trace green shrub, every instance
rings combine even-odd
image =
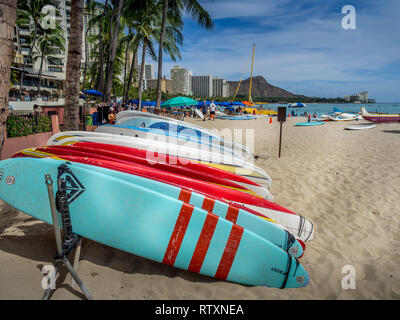
[[[25,136],[40,133],[53,131],[52,130],[51,116],[35,115],[29,115],[27,116],[9,116],[6,123],[7,137],[9,138]]]

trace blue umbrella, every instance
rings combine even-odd
[[[306,105],[302,103],[293,103],[288,106],[290,108],[296,108],[305,107]]]
[[[225,101],[223,102],[219,102],[218,104],[222,106],[229,106],[230,104],[230,103]]]
[[[102,93],[97,91],[93,89],[91,89],[89,90],[83,91],[83,93],[85,93],[89,95],[100,96],[104,95]]]

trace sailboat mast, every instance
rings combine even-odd
[[[251,94],[252,84],[252,76],[253,70],[254,60],[255,44],[254,42],[253,47],[253,54],[252,58],[251,73],[250,81],[249,96],[249,102],[253,103],[252,102]]]

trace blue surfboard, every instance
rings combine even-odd
[[[325,124],[325,122],[319,121],[311,121],[313,122],[308,122],[296,123],[295,126],[314,126],[321,125]]]

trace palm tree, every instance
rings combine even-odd
[[[32,60],[34,61],[40,58],[40,65],[37,84],[37,91],[39,92],[40,90],[42,73],[43,69],[43,64],[44,60],[55,59],[57,58],[51,55],[58,49],[64,52],[65,48],[64,46],[65,42],[64,35],[64,30],[60,26],[58,22],[54,28],[43,29],[40,25],[35,32],[37,37],[36,41],[37,43],[37,48]]]
[[[0,154],[4,141],[4,137],[3,135],[8,113],[8,99],[10,87],[10,81],[11,65],[13,58],[13,47],[14,29],[14,25],[16,18],[17,0],[2,0],[0,3],[0,38],[2,39],[0,43]]]
[[[87,89],[86,87],[87,77],[87,71],[89,56],[88,40],[88,36],[89,32],[93,26],[93,22],[92,24],[91,21],[88,21],[88,25],[85,31],[84,41],[85,51],[84,65],[83,76],[82,90]],[[99,4],[96,1],[92,0],[87,0],[86,3],[86,10],[92,18],[95,14],[97,8],[99,8]]]
[[[166,26],[168,22],[168,17],[173,17],[176,19],[180,19],[182,15],[182,8],[184,8],[200,26],[206,29],[211,29],[215,26],[208,12],[201,6],[197,0],[162,0],[163,6],[163,13],[161,29],[161,33],[159,39],[158,71],[157,86],[157,99],[156,108],[159,108],[161,103],[161,90],[162,68],[162,55],[165,38],[166,30]]]
[[[18,28],[24,25],[30,25],[31,30],[30,41],[31,39],[29,50],[27,57],[27,63],[32,63],[34,49],[36,45],[37,39],[38,30],[41,22],[48,14],[42,12],[43,7],[47,5],[53,5],[51,0],[18,0],[16,24]],[[23,81],[25,70],[25,62],[20,77],[20,88],[19,90],[21,95]],[[57,16],[59,14],[58,9],[56,12]]]
[[[64,130],[79,130],[79,105],[80,83],[81,70],[82,48],[83,18],[84,0],[72,0],[71,5],[71,13],[70,34],[68,46],[68,53],[66,71],[66,92],[64,114]]]
[[[104,32],[104,25],[107,25],[107,21],[110,19],[107,19],[107,15],[110,11],[108,0],[106,0],[104,5],[98,2],[97,3],[98,6],[103,6],[102,14],[96,17],[92,17],[91,21],[93,25],[98,24],[99,28],[99,47],[98,51],[99,55],[98,57],[99,69],[95,83],[95,89],[100,92],[103,92],[104,86],[104,56],[105,52],[103,44],[104,40],[103,36]]]
[[[104,93],[104,81],[101,80],[108,71],[108,67],[104,73],[104,64],[99,61],[108,61],[111,50],[112,33],[113,33],[111,20],[113,15],[113,13],[110,6],[109,6],[104,16],[102,15],[93,16],[89,22],[89,27],[97,27],[101,33],[97,34],[89,35],[87,39],[89,43],[94,44],[90,54],[90,57],[93,62],[88,71],[88,82],[97,90]],[[116,50],[113,62],[112,82],[111,91],[114,92],[114,88],[120,87],[123,88],[123,84],[118,76],[122,73],[124,61],[123,60],[123,52],[127,41],[127,35],[125,35],[122,28],[120,28],[116,43]]]
[[[162,19],[161,2],[157,1],[146,1],[141,9],[136,9],[137,14],[138,12],[137,20],[134,25],[136,29],[136,41],[142,45],[142,56],[138,84],[138,89],[139,109],[141,109],[141,104],[143,88],[144,71],[146,52],[148,51],[151,57],[155,60],[158,60],[154,48],[154,42],[158,41],[161,34],[161,23]],[[164,46],[163,51],[169,54],[174,61],[181,58],[178,46],[182,44],[183,38],[181,31],[183,23],[180,18],[174,19],[171,17],[167,22],[166,26]]]
[[[112,83],[114,64],[114,60],[117,48],[118,39],[120,27],[120,21],[123,4],[123,0],[115,0],[116,2],[114,5],[114,13],[112,23],[114,27],[112,33],[110,51],[108,56],[107,65],[107,70],[104,91],[103,96],[105,102],[111,102],[111,95]]]
[[[130,83],[132,81],[133,71],[134,70],[135,56],[137,52],[137,46],[136,35],[132,26],[133,25],[128,25],[128,34],[122,39],[122,43],[126,44],[125,45],[124,65],[123,82],[123,101],[126,101],[127,99]],[[129,52],[133,53],[133,57],[131,61],[129,76],[128,75]],[[129,84],[126,84],[128,80]]]

